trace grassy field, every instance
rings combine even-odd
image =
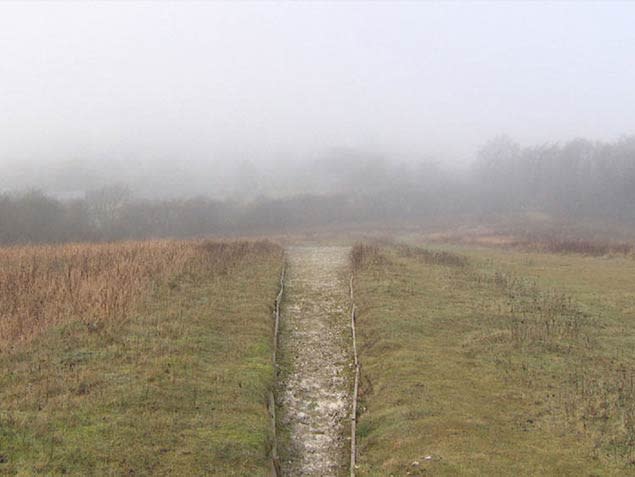
[[[360,475],[551,475],[590,476],[635,474],[635,389],[634,304],[635,262],[624,254],[614,257],[540,253],[489,248],[449,247],[425,249],[405,246],[368,247],[355,253],[359,346],[362,365],[361,411],[358,430]]]
[[[0,341],[4,344],[0,356],[0,475],[251,475],[270,475],[270,422],[267,411],[267,395],[274,377],[271,364],[272,305],[277,292],[282,250],[269,242],[145,242],[122,244],[0,249]]]

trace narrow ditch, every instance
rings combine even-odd
[[[277,360],[278,381],[276,388],[278,431],[278,450],[281,476],[349,476],[350,454],[350,419],[354,370],[350,324],[349,269],[349,247],[290,247],[287,251],[287,266],[284,297],[281,310]]]

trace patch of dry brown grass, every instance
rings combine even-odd
[[[635,246],[628,242],[603,239],[591,239],[540,233],[528,233],[524,232],[517,234],[499,233],[486,230],[470,230],[442,233],[427,234],[423,236],[426,242],[446,244],[469,245],[496,248],[505,248],[523,251],[559,254],[575,254],[589,256],[619,255],[632,256],[635,252]]]
[[[124,319],[135,304],[157,283],[165,283],[179,274],[191,272],[202,266],[219,274],[225,273],[240,260],[251,253],[257,253],[277,247],[272,243],[264,241],[255,242],[239,241],[222,242],[158,240],[107,244],[77,244],[42,246],[23,246],[0,248],[0,349],[9,350],[21,343],[27,342],[50,326],[73,320],[81,320],[89,329],[98,328],[108,321]]]

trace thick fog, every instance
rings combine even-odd
[[[583,2],[384,2],[172,2],[0,2],[0,243],[228,233],[298,227],[396,223],[418,225],[445,218],[535,214],[545,217],[608,219],[635,224],[635,3]]]
[[[298,162],[309,163],[343,148],[409,162],[427,158],[453,166],[470,163],[479,147],[502,132],[527,145],[574,139],[613,140],[635,129],[634,3],[481,3],[383,2],[320,3],[50,2],[4,2],[0,4],[0,154],[3,190],[37,187],[55,193],[71,193],[105,183],[124,182],[141,191],[157,193],[163,187],[168,195],[192,192],[218,196],[242,189],[232,182],[254,173],[259,193],[293,190],[293,181],[282,182]]]

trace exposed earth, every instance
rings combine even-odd
[[[350,421],[353,368],[351,336],[348,317],[350,306],[348,291],[349,247],[290,247],[287,252],[288,270],[281,314],[278,367],[279,374],[277,396],[280,436],[281,471],[284,476],[338,476],[347,474],[350,455]]]

